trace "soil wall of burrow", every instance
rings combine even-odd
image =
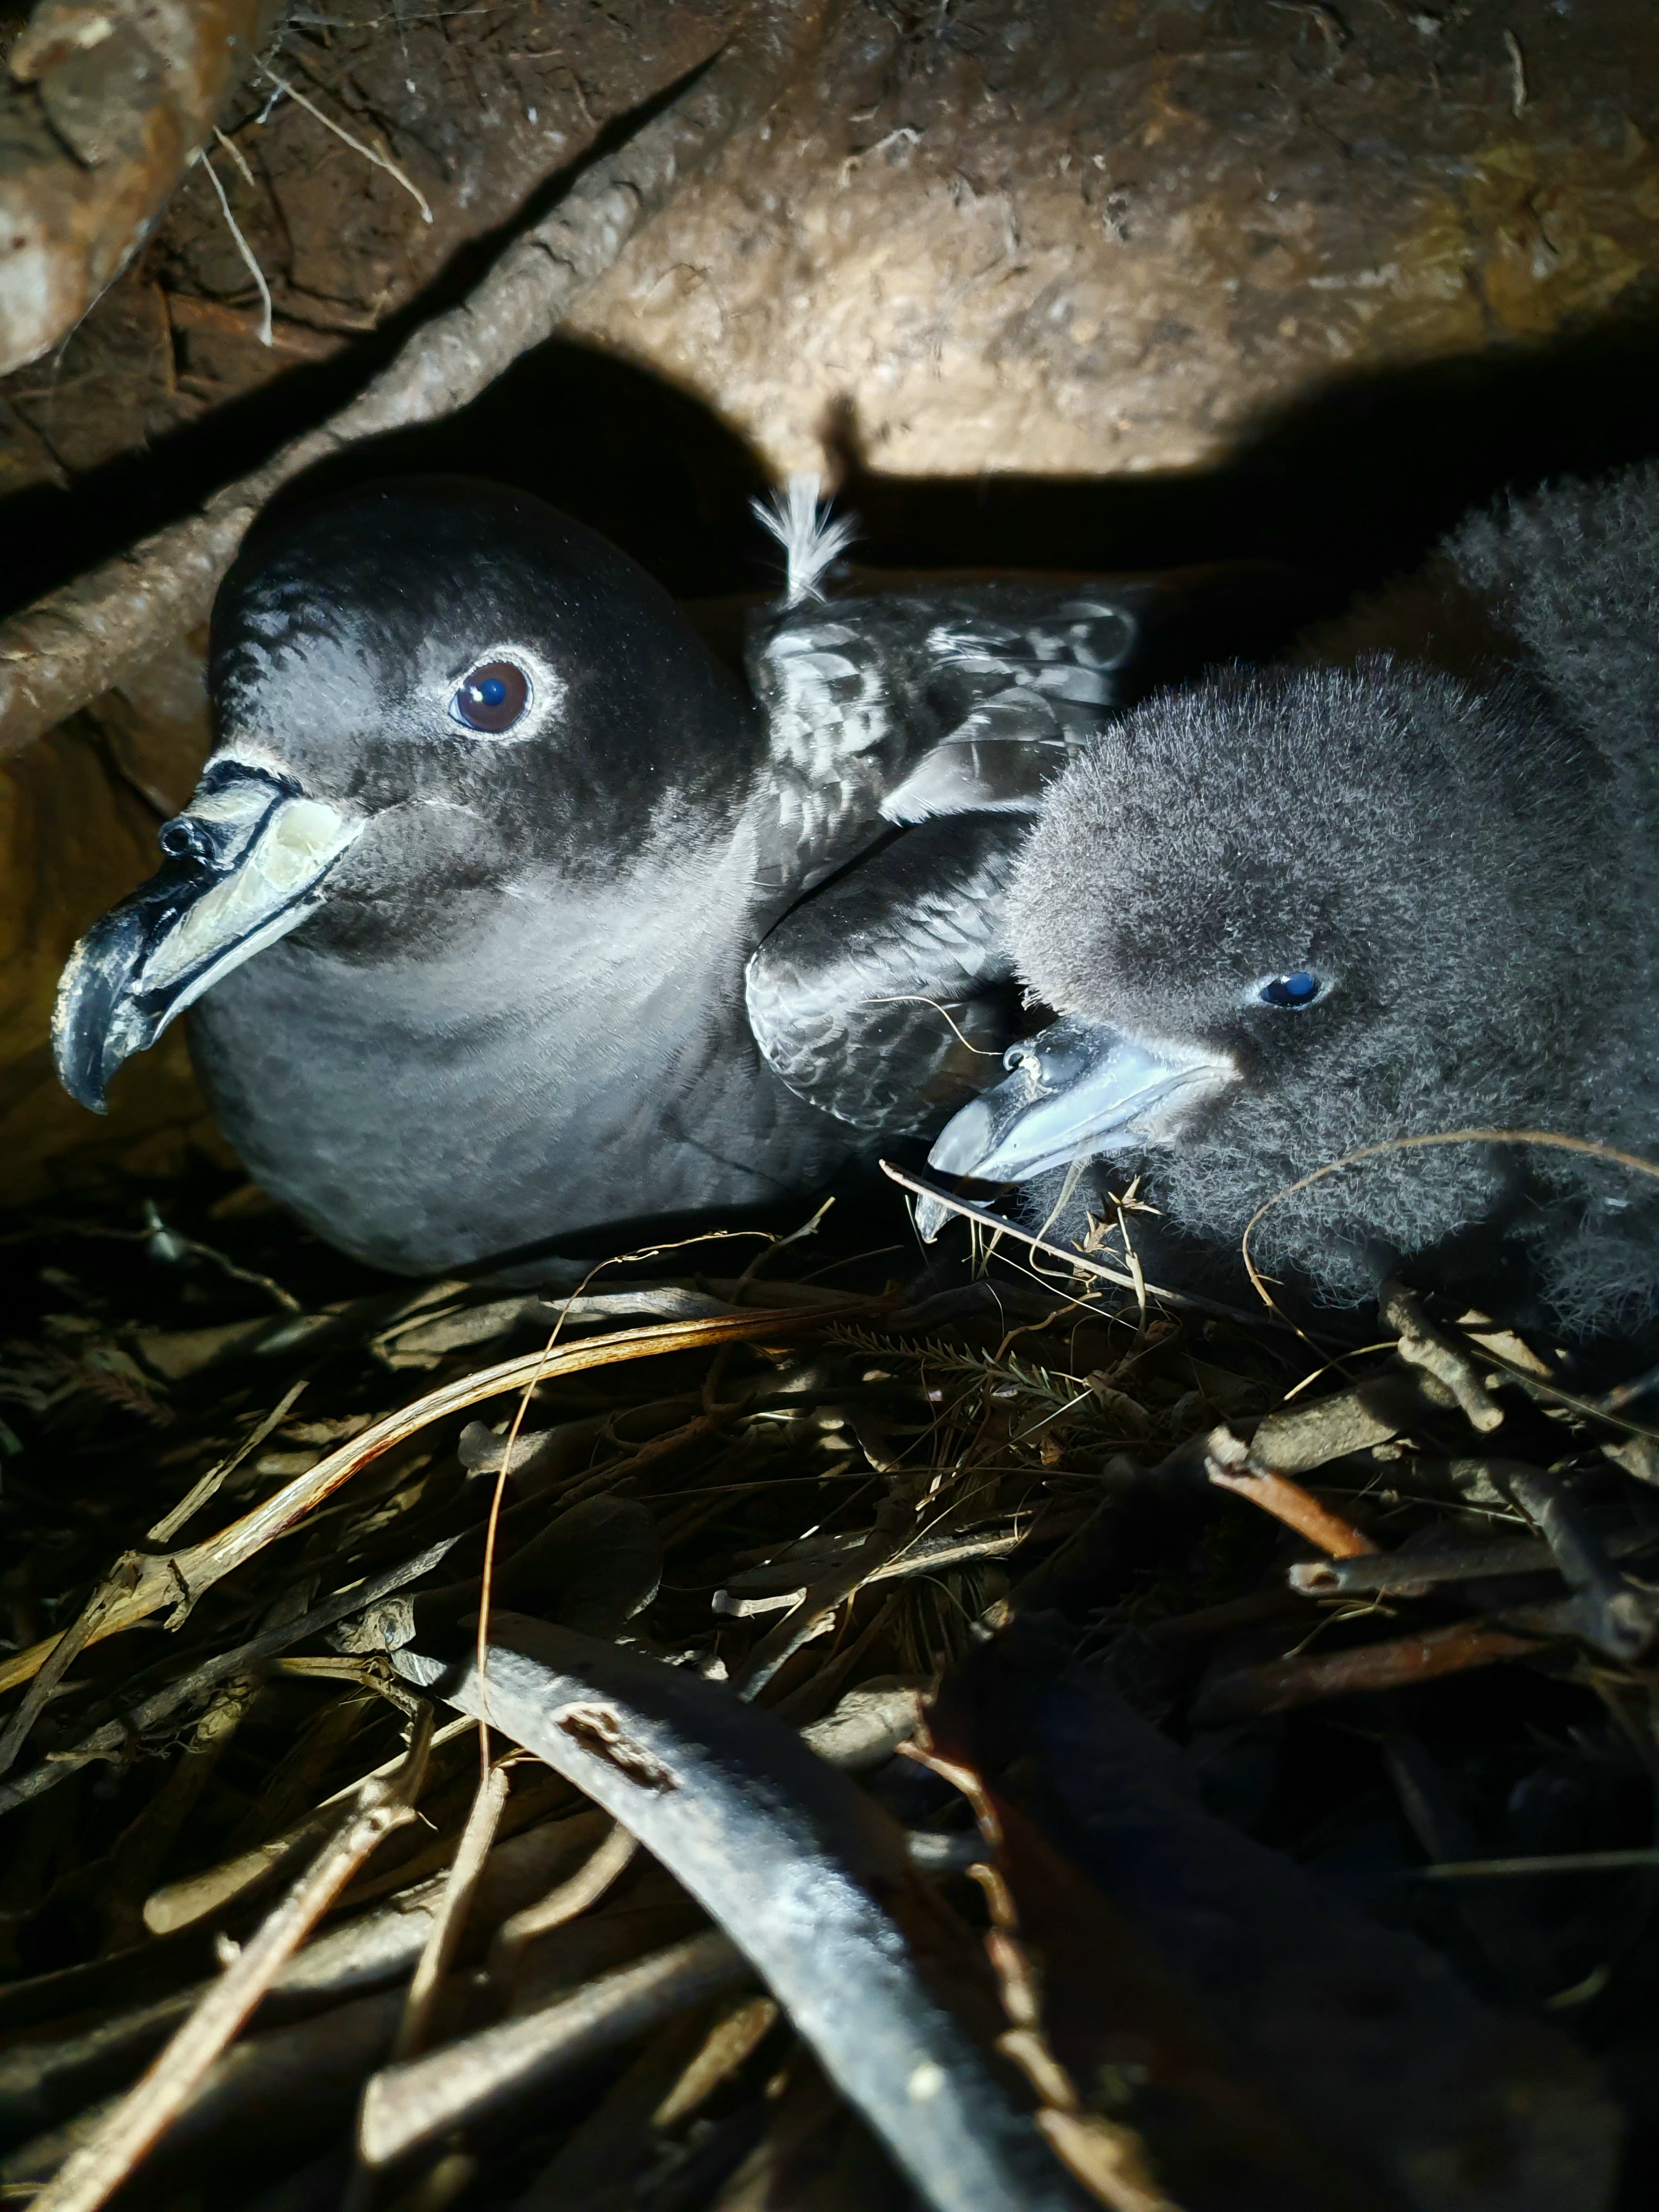
[[[537,489],[609,532],[688,598],[766,587],[767,556],[746,501],[769,478],[814,468],[845,487],[873,562],[1136,568],[1255,555],[1297,562],[1335,597],[1408,563],[1468,501],[1560,469],[1598,467],[1648,447],[1659,350],[1659,47],[1646,0],[1348,0],[1341,8],[1254,0],[843,0],[811,68],[642,234],[542,352],[527,357],[480,405],[361,465],[464,468]],[[341,404],[404,335],[474,283],[514,226],[714,56],[744,12],[735,0],[514,0],[460,9],[296,9],[276,31],[149,238],[65,343],[0,382],[0,595],[14,609],[179,514]],[[160,1173],[210,1134],[177,1030],[117,1079],[107,1121],[94,1122],[58,1092],[46,1039],[56,974],[76,935],[152,866],[155,821],[185,797],[210,740],[196,636],[173,641],[152,669],[0,767],[0,1202],[27,1199],[108,1165]],[[261,343],[262,303],[219,191],[270,291],[272,344]]]

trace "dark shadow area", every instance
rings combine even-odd
[[[1462,514],[1510,489],[1524,490],[1559,474],[1594,475],[1652,453],[1659,444],[1651,398],[1659,374],[1659,312],[1529,348],[1512,347],[1338,381],[1285,404],[1218,467],[1200,471],[1042,481],[1011,477],[923,482],[885,476],[870,467],[845,423],[831,434],[843,465],[840,495],[864,520],[860,558],[880,565],[986,564],[1115,570],[1243,560],[1281,561],[1315,572],[1334,605],[1411,566]]]
[[[1596,473],[1654,449],[1651,394],[1659,380],[1659,314],[1644,315],[1528,349],[1511,348],[1342,381],[1288,404],[1215,469],[1079,479],[1001,476],[924,480],[885,475],[869,465],[848,422],[830,426],[840,501],[861,519],[858,561],[877,568],[1140,571],[1243,561],[1286,562],[1317,579],[1304,614],[1321,614],[1407,567],[1468,507],[1560,473]],[[283,492],[282,504],[388,473],[451,470],[510,483],[551,500],[616,540],[682,597],[711,597],[762,586],[776,568],[748,504],[767,479],[753,448],[696,398],[649,372],[582,345],[556,339],[524,356],[477,402],[451,417],[350,448]],[[143,452],[110,464],[65,490],[35,487],[0,505],[0,541],[8,548],[0,607],[13,609],[195,506],[220,484],[254,467],[280,443],[343,405],[410,330],[477,279],[483,244],[440,287],[368,343],[283,377]],[[1224,650],[1270,650],[1279,638],[1252,635]]]

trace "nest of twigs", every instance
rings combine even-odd
[[[1335,1358],[1273,1316],[1184,1310],[1054,1260],[984,1262],[930,1288],[903,1234],[687,1244],[606,1266],[562,1293],[360,1278],[244,1188],[109,1200],[11,1228],[5,1401],[0,2186],[39,2205],[606,2207],[610,2212],[1016,2205],[1595,2208],[1651,2202],[1656,1745],[1655,1451],[1635,1397],[1589,1403],[1564,1390],[1545,1347],[1391,1291],[1371,1349]]]

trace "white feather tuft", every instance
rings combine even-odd
[[[854,539],[857,523],[851,518],[832,517],[828,502],[819,501],[820,477],[811,473],[790,477],[785,487],[775,489],[768,498],[751,502],[757,518],[784,549],[786,558],[786,604],[792,605],[823,596],[820,580]]]

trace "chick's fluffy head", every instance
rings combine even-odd
[[[1234,1071],[1163,1140],[1116,1155],[1152,1174],[1158,1201],[1183,1228],[1233,1246],[1250,1214],[1276,1191],[1360,1146],[1394,1136],[1474,1126],[1594,1131],[1607,1122],[1606,1010],[1583,983],[1607,965],[1610,923],[1596,884],[1595,766],[1515,679],[1483,692],[1432,670],[1378,659],[1350,670],[1297,669],[1224,679],[1152,700],[1092,743],[1051,790],[1012,886],[1012,944],[1032,996],[1154,1046],[1203,1047]],[[1373,1288],[1378,1253],[1412,1255],[1488,1216],[1513,1190],[1516,1165],[1489,1146],[1403,1153],[1318,1185],[1264,1224],[1261,1249],[1340,1298]],[[1261,1003],[1261,982],[1302,969],[1320,978],[1320,996],[1297,1011]]]

